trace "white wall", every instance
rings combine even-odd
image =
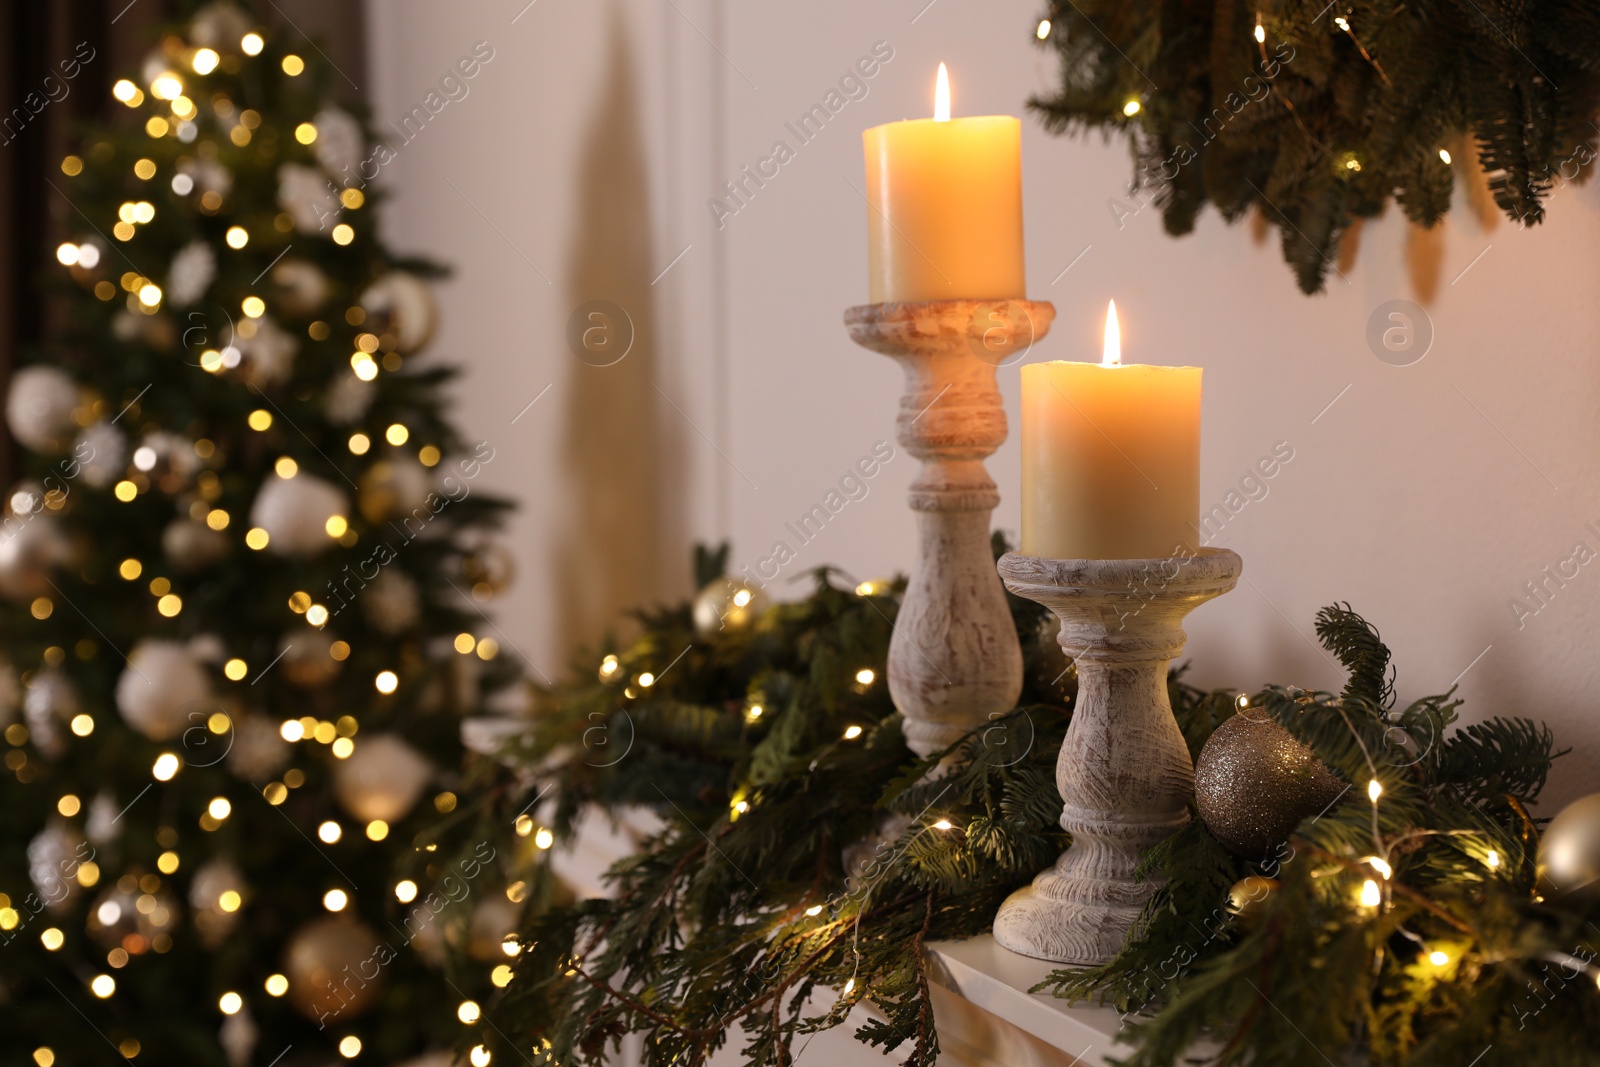
[[[737,565],[755,562],[873,441],[890,437],[900,378],[890,362],[849,344],[840,312],[866,298],[860,129],[927,111],[935,64],[950,64],[958,113],[1020,113],[1027,95],[1050,88],[1050,63],[1031,46],[1035,0],[778,3],[774,0],[538,0],[516,18],[525,0],[374,0],[370,7],[379,122],[408,109],[475,40],[489,40],[497,57],[390,168],[389,234],[401,245],[454,262],[440,351],[471,369],[459,392],[464,424],[502,447],[494,484],[525,503],[510,535],[522,565],[518,588],[499,608],[508,634],[546,675],[623,604],[687,593],[687,545],[731,536]],[[1468,717],[1521,713],[1547,719],[1576,752],[1559,767],[1555,798],[1594,789],[1600,565],[1586,566],[1521,626],[1509,601],[1582,542],[1600,552],[1600,492],[1600,350],[1600,195],[1593,187],[1558,190],[1545,226],[1484,225],[1463,205],[1438,233],[1417,240],[1394,213],[1363,231],[1356,260],[1316,299],[1299,294],[1272,238],[1207,217],[1192,237],[1170,239],[1152,207],[1118,225],[1108,205],[1131,172],[1124,145],[1049,137],[1029,118],[1023,141],[1030,294],[1056,303],[1057,325],[1032,358],[1094,358],[1106,298],[1119,300],[1128,361],[1199,363],[1206,368],[1202,501],[1218,504],[1258,458],[1286,440],[1295,457],[1218,537],[1245,557],[1247,582],[1190,619],[1195,681],[1250,689],[1271,680],[1332,688],[1340,678],[1311,639],[1316,607],[1345,598],[1378,626],[1397,653],[1402,697],[1443,690],[1459,676]],[[835,562],[863,579],[909,567],[912,525],[902,495],[913,469],[901,455],[809,546],[789,571]],[[719,231],[705,202],[780,137],[878,39],[895,49],[863,101],[852,103]],[[577,362],[563,341],[567,314],[591,295],[616,299],[642,324],[639,349],[603,371]],[[1369,315],[1385,301],[1426,296],[1436,337],[1426,359],[1405,368],[1379,362],[1364,340]],[[996,524],[1017,529],[1019,466],[1014,438],[989,463],[1003,496]],[[1018,375],[1013,367],[1001,379],[1015,425]],[[547,384],[552,389],[513,425],[509,420]]]

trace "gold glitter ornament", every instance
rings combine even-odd
[[[1591,900],[1600,895],[1600,792],[1579,798],[1559,811],[1546,828],[1539,842],[1537,856],[1537,872],[1541,890],[1551,896],[1571,895]]]
[[[1289,835],[1304,817],[1323,811],[1347,787],[1310,751],[1260,709],[1248,708],[1237,713],[1216,729],[1202,750],[1195,768],[1196,799],[1201,820],[1227,849],[1240,857],[1260,858]]]

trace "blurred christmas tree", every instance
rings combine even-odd
[[[517,690],[519,679],[479,606],[507,581],[506,557],[485,535],[502,507],[474,484],[495,449],[460,437],[443,416],[440,391],[450,372],[411,366],[434,330],[426,264],[399,260],[379,243],[370,180],[385,157],[357,117],[329,102],[333,77],[315,48],[303,55],[239,8],[213,4],[159,42],[137,79],[116,82],[117,121],[92,131],[52,179],[71,209],[54,281],[70,309],[70,326],[14,378],[5,410],[30,476],[9,491],[0,545],[1,722],[7,771],[0,780],[0,1063],[105,1064],[110,1054],[155,1064],[438,1063],[506,969],[500,947],[525,891],[487,808],[499,794],[491,787],[457,799],[465,765],[460,719]]]

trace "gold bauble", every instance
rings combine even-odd
[[[1208,829],[1228,850],[1241,857],[1260,858],[1289,835],[1304,817],[1320,812],[1337,798],[1346,786],[1302,744],[1261,709],[1243,709],[1217,728],[1204,746],[1195,767],[1195,792],[1200,817]]]
[[[1257,920],[1268,897],[1278,889],[1280,884],[1277,880],[1257,875],[1250,875],[1235,882],[1228,892],[1227,910],[1247,926]]]
[[[1579,798],[1559,811],[1545,829],[1538,846],[1537,857],[1538,882],[1548,896],[1573,895],[1585,897],[1600,896],[1600,792]]]
[[[758,589],[730,578],[718,578],[705,585],[694,598],[692,610],[696,634],[703,639],[709,639],[724,631],[741,631],[749,628],[764,610],[766,600]]]
[[[331,655],[336,639],[324,630],[299,630],[281,640],[282,669],[287,680],[292,684],[302,688],[319,688],[331,682],[340,672],[342,664]]]
[[[496,543],[485,543],[462,555],[461,564],[462,573],[474,597],[481,601],[500,594],[510,587],[515,573],[515,562],[508,550]]]
[[[357,920],[328,917],[308,923],[293,936],[286,949],[282,969],[289,980],[288,999],[303,1015],[314,1021],[344,1023],[371,1007],[381,991],[386,965],[395,956],[372,929]]]
[[[426,505],[433,488],[433,476],[421,463],[410,457],[399,455],[375,462],[360,476],[357,496],[358,508],[367,522],[377,525],[392,517],[401,516],[407,537],[414,537],[432,518],[435,512]]]

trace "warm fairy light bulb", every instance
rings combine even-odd
[[[852,993],[855,986],[855,980],[853,977],[848,980],[843,988],[842,993],[843,996],[848,996]]]
[[[1036,35],[1039,40],[1043,40],[1047,39],[1051,31],[1051,21],[1048,19],[1044,19],[1039,22],[1036,31]]]
[[[338,1049],[341,1055],[346,1058],[353,1058],[360,1054],[362,1047],[362,1043],[356,1035],[347,1035],[339,1041]]]
[[[191,65],[195,72],[202,75],[207,75],[214,71],[220,63],[220,58],[217,52],[210,48],[203,47],[196,51],[191,60]]]
[[[160,100],[173,100],[183,93],[182,81],[174,74],[169,72],[161,74],[151,82],[151,94]]]
[[[953,828],[951,821],[945,818],[941,818],[932,824],[935,829],[943,831],[947,831]]]
[[[1442,967],[1449,963],[1449,957],[1446,952],[1439,950],[1434,950],[1429,955],[1429,960],[1435,967]]]
[[[1108,302],[1108,310],[1105,324],[1103,350],[1102,366],[1116,366],[1121,364],[1121,341],[1119,321],[1116,312],[1114,299]]]
[[[242,997],[236,992],[228,991],[219,998],[218,1008],[226,1015],[233,1015],[240,1011],[243,1005]]]
[[[869,668],[863,668],[857,672],[855,677],[858,684],[865,686],[872,684],[876,676],[874,671]]]
[[[71,242],[59,245],[56,251],[58,262],[65,266],[73,266],[79,262],[79,247]]]
[[[860,737],[863,731],[862,727],[858,725],[850,725],[844,732],[843,736],[845,740],[853,740]]]
[[[484,1046],[480,1044],[473,1047],[469,1054],[469,1061],[473,1067],[489,1067],[492,1057],[490,1051]]]
[[[1266,31],[1262,25],[1258,23],[1254,29],[1254,38],[1259,43],[1264,43],[1266,35]]]
[[[331,844],[337,843],[342,835],[342,830],[338,823],[330,820],[322,823],[318,829],[318,836],[324,843]]]
[[[286,993],[289,987],[288,979],[284,975],[274,973],[265,980],[264,986],[267,993],[274,997],[281,997]]]
[[[1381,784],[1376,778],[1370,780],[1367,789],[1367,793],[1371,802],[1376,804],[1383,791]]]
[[[936,77],[934,117],[934,121],[943,122],[951,121],[951,96],[948,72],[945,64],[940,62]]]
[[[554,841],[553,832],[547,828],[541,828],[534,834],[534,842],[537,848],[541,850],[547,850],[552,847]]]
[[[1377,882],[1371,879],[1366,879],[1361,888],[1359,901],[1362,906],[1375,909],[1381,902],[1381,890]]]
[[[814,917],[820,914],[822,910],[822,905],[813,905],[805,910],[805,914],[809,917]]]
[[[211,799],[208,805],[207,810],[211,817],[219,821],[228,818],[231,813],[231,803],[226,797],[218,796]]]
[[[1441,148],[1438,153],[1441,161],[1447,165],[1452,164],[1452,157],[1450,152],[1446,149]]]
[[[1368,856],[1364,862],[1371,868],[1381,875],[1383,879],[1388,880],[1392,878],[1393,872],[1391,865],[1381,857],[1373,856]]]
[[[113,85],[112,94],[117,100],[129,105],[141,92],[134,83],[126,79],[120,79]]]
[[[260,54],[264,46],[264,40],[260,34],[252,32],[243,36],[240,43],[240,48],[245,54],[253,56]]]
[[[1499,853],[1492,849],[1487,852],[1485,859],[1486,865],[1492,869],[1498,868],[1502,862]]]
[[[330,912],[340,912],[348,905],[348,895],[342,890],[336,888],[328,891],[323,898],[324,907]]]
[[[457,1012],[458,1019],[465,1024],[475,1023],[481,1016],[480,1006],[474,1001],[467,1000],[460,1003]]]
[[[180,762],[177,756],[171,753],[161,753],[154,762],[152,769],[152,774],[155,779],[163,782],[171,780],[179,770]]]
[[[1132,117],[1137,114],[1142,110],[1142,104],[1137,99],[1130,99],[1123,105],[1123,112],[1126,117]]]
[[[90,983],[91,990],[95,996],[101,999],[106,999],[114,994],[116,987],[115,981],[109,974],[99,974]]]
[[[384,670],[377,675],[374,684],[378,692],[387,695],[395,692],[398,685],[398,678],[394,671]]]
[[[1336,26],[1342,31],[1349,32],[1349,24],[1346,18],[1339,16],[1334,21]]]
[[[397,900],[401,903],[410,903],[417,896],[418,888],[415,882],[408,879],[397,883],[394,890]]]

